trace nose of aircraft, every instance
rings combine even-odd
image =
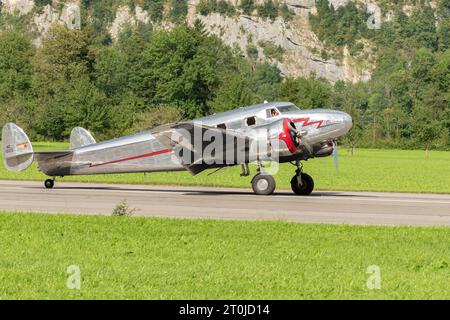
[[[342,112],[343,123],[346,130],[349,131],[352,127],[353,124],[352,117],[348,114],[344,112]]]

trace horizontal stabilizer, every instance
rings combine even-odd
[[[10,171],[22,171],[28,168],[32,164],[33,160],[33,149],[30,141],[28,137],[22,129],[13,123],[7,123],[2,130],[2,149],[3,161],[6,168]]]
[[[70,170],[72,165],[73,153],[75,153],[71,150],[66,150],[62,151],[35,152],[34,156],[38,164],[39,170],[50,176],[62,176],[70,174]]]
[[[34,153],[35,157],[38,162],[42,161],[46,161],[50,160],[57,159],[73,154],[73,151],[69,150],[65,150],[63,151],[54,151],[36,152]]]

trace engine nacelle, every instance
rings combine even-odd
[[[332,142],[327,142],[317,146],[315,146],[313,152],[314,157],[326,157],[332,154],[334,149]]]

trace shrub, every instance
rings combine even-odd
[[[223,15],[232,16],[236,13],[236,10],[234,6],[227,2],[223,0],[219,0],[217,3],[217,12]]]
[[[174,22],[180,22],[184,20],[187,15],[188,9],[187,0],[170,0],[170,7],[169,16],[171,21]]]
[[[266,0],[263,5],[258,6],[257,8],[258,16],[259,16],[263,18],[268,18],[272,20],[275,20],[278,15],[278,8],[272,0]]]
[[[285,21],[290,21],[294,15],[293,11],[289,9],[289,8],[285,2],[283,5],[282,5],[278,8],[279,14]]]
[[[129,216],[133,215],[136,210],[135,208],[131,208],[127,203],[126,200],[122,200],[117,204],[113,210],[112,215],[113,216],[121,217],[125,216]]]
[[[258,49],[253,45],[249,45],[247,48],[247,53],[248,57],[254,60],[257,60],[258,56]]]
[[[232,16],[236,14],[236,10],[235,7],[226,1],[222,0],[217,1],[215,0],[201,0],[197,6],[196,8],[198,13],[205,16],[211,13],[216,12],[217,12],[223,15]]]
[[[217,4],[216,0],[200,0],[200,1],[196,7],[196,11],[201,14],[201,15],[206,16],[211,13],[215,11],[216,9]]]
[[[243,13],[247,15],[251,15],[255,8],[254,1],[255,0],[241,0],[240,4],[240,8],[243,12]]]
[[[271,42],[267,41],[261,41],[258,43],[263,49],[264,55],[273,59],[275,59],[281,62],[283,61],[283,57],[285,50],[281,47],[276,45]]]
[[[143,9],[147,10],[149,12],[150,18],[154,21],[161,21],[163,17],[164,9],[164,1],[162,0],[143,0],[142,5]]]

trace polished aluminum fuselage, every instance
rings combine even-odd
[[[70,153],[50,162],[46,163],[44,157],[37,155],[37,159],[40,169],[49,176],[80,175],[143,172],[171,171],[186,170],[172,149],[164,145],[148,130],[137,134],[98,143],[74,149]],[[314,156],[315,150],[320,150],[324,144],[338,138],[348,132],[352,125],[351,117],[343,112],[322,109],[281,112],[273,118],[267,110],[291,104],[286,102],[277,102],[251,106],[192,120],[191,123],[212,127],[225,124],[228,130],[244,135],[250,135],[254,127],[270,123],[283,118],[288,118],[294,122],[302,137],[301,141],[304,146],[299,152],[288,157],[280,158],[280,162],[289,161],[296,159],[306,159]],[[249,127],[245,122],[248,117],[254,117],[255,123]]]

